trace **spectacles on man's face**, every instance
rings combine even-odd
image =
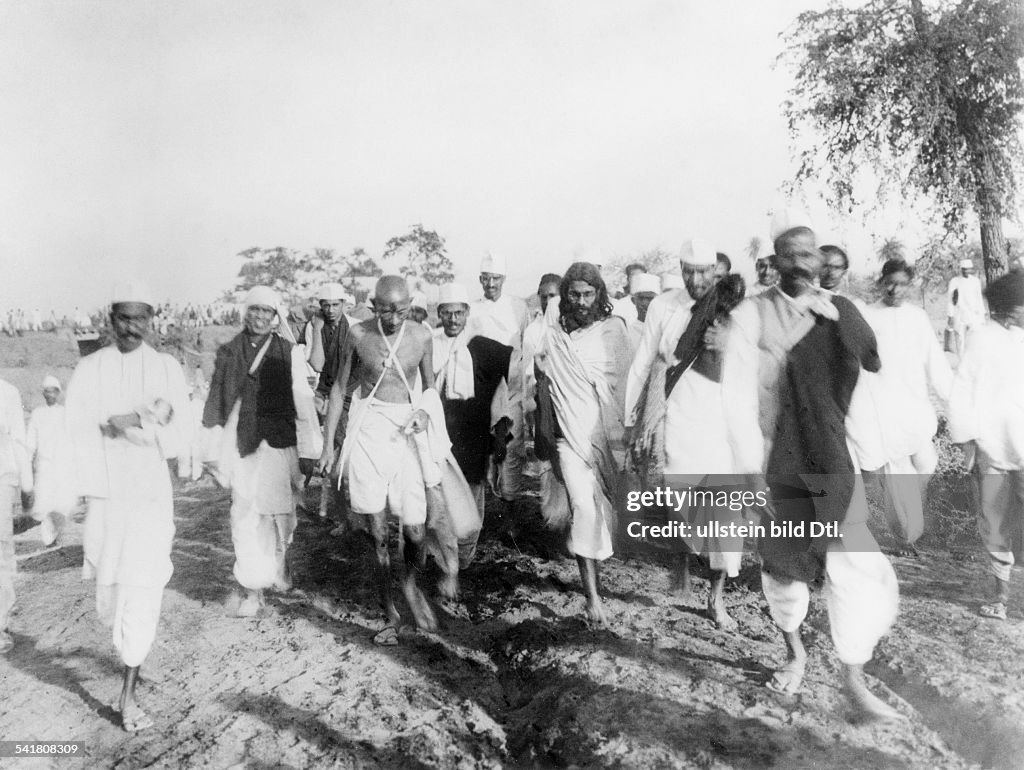
[[[464,309],[457,310],[438,310],[438,318],[445,320],[458,320],[466,316],[468,311]]]

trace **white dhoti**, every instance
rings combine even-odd
[[[238,461],[233,470],[232,483],[231,528],[236,560],[233,572],[239,583],[248,590],[261,590],[273,586],[284,587],[288,585],[285,564],[285,555],[296,527],[295,500],[302,487],[302,478],[298,466],[298,456],[296,447],[272,448],[264,440],[254,453]]]
[[[557,439],[558,455],[572,514],[568,543],[568,550],[576,556],[603,561],[612,555],[613,549],[611,534],[614,526],[614,512],[611,502],[603,492],[596,471],[573,450],[564,439]]]
[[[376,514],[388,510],[408,525],[420,525],[426,522],[426,502],[423,476],[414,438],[403,431],[413,412],[412,404],[383,402],[374,398],[360,403],[361,412],[351,422],[355,432],[346,435],[342,456],[347,458],[344,477],[348,486],[351,510],[357,514]]]
[[[170,556],[174,530],[169,488],[167,498],[144,501],[115,501],[91,497],[85,526],[83,579],[96,578],[96,605],[101,621],[112,628],[112,640],[125,666],[141,666],[155,639],[164,588],[173,571]]]
[[[97,612],[101,621],[112,628],[113,643],[126,667],[141,667],[155,640],[163,596],[163,588],[126,585],[98,585],[96,599]]]
[[[664,424],[665,440],[665,481],[679,492],[706,486],[711,492],[718,485],[739,486],[741,479],[728,476],[734,471],[733,453],[729,441],[721,385],[690,368],[679,378],[667,399]],[[744,523],[745,511],[716,506],[686,506],[678,512],[679,518],[690,524],[694,536],[686,539],[695,552],[707,554],[711,570],[725,571],[730,578],[738,576],[742,560],[743,538],[696,537],[697,527],[703,527],[716,521],[724,526]]]
[[[848,665],[861,665],[869,661],[878,642],[891,628],[896,618],[898,603],[898,586],[896,574],[887,558],[878,551],[847,551],[833,544],[825,556],[826,602],[832,639],[841,662]],[[795,632],[807,615],[810,594],[808,584],[802,581],[777,578],[762,571],[762,586],[774,622],[783,632]]]

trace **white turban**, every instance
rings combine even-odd
[[[960,269],[973,269],[975,266],[972,259],[966,258],[960,261],[959,265]]]
[[[507,264],[505,256],[488,253],[481,262],[480,269],[480,273],[487,273],[499,275],[507,275]]]
[[[421,292],[414,292],[410,298],[410,307],[418,307],[427,310],[427,300],[425,295]]]
[[[111,296],[111,305],[127,303],[141,303],[155,309],[157,305],[148,286],[139,280],[126,280],[115,283]]]
[[[256,305],[269,307],[279,311],[280,299],[276,291],[267,286],[255,286],[247,294],[243,302],[245,309]]]
[[[706,240],[699,238],[694,238],[685,241],[681,249],[680,256],[680,260],[687,263],[698,266],[706,266],[715,265],[717,261],[717,256],[714,247]]]
[[[51,375],[47,375],[44,379],[42,383],[42,388],[45,390],[51,388],[57,389],[59,391],[63,390],[60,382],[55,376]]]
[[[634,274],[631,280],[631,294],[634,295],[645,293],[651,293],[658,294],[661,290],[659,278],[656,275],[647,273]]]

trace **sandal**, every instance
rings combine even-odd
[[[982,605],[980,609],[980,613],[983,617],[1007,621],[1007,609],[1005,603],[1001,602],[996,602],[991,604]]]

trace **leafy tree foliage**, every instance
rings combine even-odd
[[[1018,0],[946,0],[926,6],[923,0],[872,0],[857,8],[830,7],[826,11],[801,13],[789,37],[789,56],[796,65],[796,81],[786,108],[791,134],[796,139],[808,128],[824,140],[802,151],[797,181],[814,178],[824,170],[834,206],[855,204],[854,182],[858,168],[868,163],[885,186],[926,194],[934,200],[947,231],[962,233],[966,213],[972,210],[978,217],[986,273],[990,279],[1006,269],[1006,245],[1002,230],[1002,218],[1014,215],[1015,186],[1022,159],[1020,134],[1024,95],[1020,64],[1024,54],[1024,5]]]
[[[381,261],[397,261],[399,273],[407,279],[419,278],[423,282],[436,285],[448,283],[454,280],[454,267],[446,252],[444,239],[435,231],[426,229],[420,224],[415,224],[407,234],[388,239]]]

